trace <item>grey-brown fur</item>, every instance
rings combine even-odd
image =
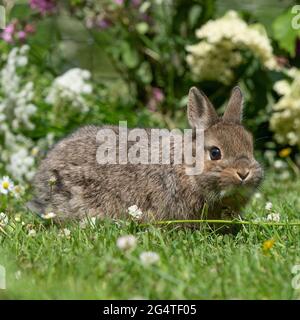
[[[201,175],[191,176],[186,175],[185,165],[144,165],[122,164],[101,165],[97,163],[96,154],[99,144],[95,138],[100,127],[92,126],[84,127],[57,143],[42,162],[34,179],[35,198],[30,205],[31,209],[41,214],[55,212],[59,220],[89,216],[120,218],[128,218],[127,208],[136,204],[144,213],[143,220],[176,219],[195,219],[200,217],[205,203],[207,204],[207,217],[212,218],[236,217],[247,202],[253,191],[260,183],[262,176],[262,169],[253,157],[252,137],[242,126],[239,121],[242,110],[242,98],[239,88],[234,89],[226,111],[223,118],[219,118],[206,96],[193,87],[189,93],[188,116],[191,126],[195,128],[205,126],[205,166],[204,171]],[[218,146],[221,150],[223,158],[217,161],[208,160],[210,146]],[[241,182],[238,178],[236,170],[251,170],[251,175],[247,181]],[[107,127],[112,129],[118,134],[118,127]],[[49,183],[54,176],[57,181]]]

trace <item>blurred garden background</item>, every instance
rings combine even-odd
[[[281,179],[288,179],[298,171],[300,138],[300,29],[292,28],[292,19],[298,25],[296,1],[285,0],[247,1],[189,0],[154,0],[150,1],[132,0],[70,0],[66,1],[46,0],[8,0],[2,2],[7,14],[7,24],[1,34],[0,53],[1,76],[0,89],[0,151],[1,162],[0,173],[8,175],[17,182],[27,182],[31,180],[38,160],[57,139],[86,123],[103,124],[108,123],[117,124],[119,120],[128,120],[128,126],[182,128],[187,127],[186,115],[187,90],[194,85],[202,89],[221,112],[232,87],[240,84],[245,96],[244,124],[254,133],[256,140],[256,150],[263,161],[279,170]]]
[[[300,162],[300,7],[293,0],[267,0],[261,1],[213,0],[0,0],[6,12],[6,27],[0,31],[0,264],[7,269],[7,290],[0,290],[0,298],[103,298],[142,299],[223,298],[299,299],[300,278],[293,275],[300,270],[299,248],[300,244],[299,211]],[[139,228],[134,224],[120,221],[83,221],[65,226],[55,225],[49,217],[43,219],[28,212],[25,203],[31,195],[31,182],[39,161],[56,141],[84,124],[117,124],[122,120],[128,121],[128,127],[150,127],[187,128],[186,112],[187,94],[190,86],[196,86],[206,93],[221,114],[232,88],[240,85],[245,97],[244,125],[254,134],[257,157],[266,168],[266,180],[245,211],[244,219],[264,225],[248,225],[243,227],[236,237],[209,232],[157,227]]]

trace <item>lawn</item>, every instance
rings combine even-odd
[[[15,208],[15,213],[9,214],[9,224],[3,228],[6,234],[0,232],[0,263],[6,268],[7,280],[7,290],[0,290],[0,299],[131,299],[138,298],[153,299],[300,299],[300,290],[293,289],[292,284],[293,275],[290,268],[300,262],[300,226],[244,226],[236,236],[215,234],[211,232],[178,228],[154,227],[145,228],[120,222],[98,221],[95,226],[91,225],[81,228],[78,223],[71,223],[62,227],[55,225],[51,222],[44,222],[28,213],[14,216],[21,208]],[[266,201],[272,201],[273,211],[280,213],[280,221],[294,221],[299,219],[300,205],[299,193],[300,181],[278,182],[274,177],[268,176],[261,190],[262,197],[256,197],[246,209],[246,219],[266,218],[269,212],[265,208]],[[137,247],[128,253],[117,248],[116,241],[120,235],[133,234],[137,239]],[[142,265],[139,255],[144,251],[153,251],[159,254],[161,260],[151,265]],[[273,247],[266,251],[262,249],[263,243],[270,239],[275,240]],[[14,203],[10,203],[10,212],[14,212]],[[71,231],[62,233],[62,228],[66,228]]]

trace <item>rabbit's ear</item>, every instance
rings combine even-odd
[[[227,122],[231,122],[235,123],[240,124],[242,120],[243,100],[243,95],[239,87],[237,86],[233,88],[227,107],[223,116],[223,120]]]
[[[191,127],[197,129],[201,129],[205,130],[213,124],[218,121],[218,116],[213,106],[209,100],[204,93],[199,91],[196,87],[192,87],[189,92],[188,99],[188,107],[187,111],[188,115],[188,120]]]

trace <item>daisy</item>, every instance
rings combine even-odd
[[[147,252],[142,252],[140,255],[140,259],[141,261],[145,266],[154,264],[159,262],[160,258],[160,257],[157,253],[150,251],[145,251]]]
[[[132,235],[124,235],[126,236],[122,236],[117,239],[117,247],[122,250],[132,250],[136,247],[137,239]]]
[[[5,195],[12,191],[14,188],[14,184],[12,180],[7,176],[4,176],[0,181],[0,193],[5,194]]]

